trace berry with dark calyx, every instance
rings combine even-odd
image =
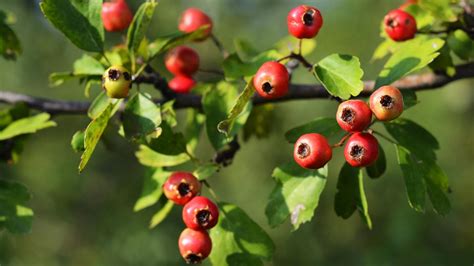
[[[190,76],[194,74],[198,70],[199,66],[199,56],[196,51],[188,47],[184,46],[178,46],[167,53],[165,57],[165,65],[168,70],[172,73],[176,75],[185,75]]]
[[[332,150],[330,145],[325,137],[319,134],[315,133],[309,133],[301,136],[296,142],[294,148],[294,159],[301,167],[309,169],[317,169],[323,167],[332,157]]]
[[[389,121],[394,119],[398,117],[402,114],[404,107],[403,96],[399,89],[393,86],[383,86],[371,94],[369,102],[370,108],[374,114],[377,119],[381,121]]]
[[[194,230],[187,228],[182,231],[180,235],[178,243],[180,253],[184,260],[189,264],[197,264],[201,262],[208,257],[212,249],[212,243],[211,239],[209,235],[206,231],[202,230]]]
[[[201,41],[207,39],[211,35],[212,31],[213,23],[210,17],[201,10],[197,8],[189,8],[183,12],[180,18],[178,27],[180,31],[187,33],[193,32],[197,30],[202,27],[207,25],[209,27],[205,31],[203,37],[196,41]]]
[[[273,99],[281,97],[287,94],[289,86],[289,74],[285,66],[278,62],[274,61],[270,61],[263,64],[258,70],[253,79],[253,84],[258,93],[261,97],[269,99]]]
[[[336,116],[336,120],[342,129],[348,132],[357,132],[365,130],[371,123],[372,113],[368,105],[364,101],[360,100],[350,100],[343,102],[339,105]]]
[[[295,37],[299,39],[307,38],[307,39],[315,37],[318,33],[323,24],[323,20],[322,16],[320,12],[317,8],[305,5],[300,5],[290,11],[287,17],[287,24],[289,33]]]
[[[102,5],[101,15],[104,27],[107,31],[112,32],[125,30],[130,24],[133,19],[133,15],[125,0],[113,0],[110,2],[104,2]]]
[[[131,87],[132,82],[132,78],[130,72],[125,68],[121,66],[112,66],[107,69],[104,73],[102,77],[102,87],[106,92],[107,96],[111,98],[125,98],[128,96],[129,90]]]
[[[414,17],[408,13],[399,9],[390,11],[384,18],[385,31],[390,38],[395,41],[399,42],[408,40],[414,38],[417,31],[417,26],[416,21]]]
[[[193,78],[185,75],[179,75],[171,79],[168,83],[168,87],[173,91],[176,93],[183,94],[189,93],[196,83]]]
[[[346,160],[351,166],[356,167],[362,167],[369,166],[377,160],[379,152],[378,143],[377,139],[371,134],[367,133],[362,133],[358,132],[353,134],[347,141],[344,151],[344,155]]]
[[[196,196],[183,207],[182,218],[187,227],[196,230],[205,230],[210,229],[216,225],[218,221],[219,215],[218,207],[209,199],[206,197],[200,196]]]
[[[201,184],[195,176],[188,172],[174,172],[168,178],[163,185],[163,190],[166,197],[170,200],[179,205],[183,205],[189,202],[193,198],[200,193],[201,188]]]

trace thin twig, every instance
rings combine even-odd
[[[218,38],[213,34],[211,34],[210,38],[222,54],[223,58],[227,58],[229,56],[229,52],[226,50]]]

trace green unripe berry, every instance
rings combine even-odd
[[[112,66],[107,69],[104,73],[102,77],[102,87],[106,92],[107,96],[111,98],[124,98],[128,96],[129,90],[131,87],[131,75],[129,71],[125,68],[121,66]]]

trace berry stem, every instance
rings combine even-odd
[[[228,57],[229,55],[229,53],[224,47],[218,38],[213,34],[210,35],[211,39],[215,45],[221,53],[224,59]]]
[[[313,66],[307,59],[300,54],[297,54],[292,52],[291,54],[283,57],[275,61],[280,62],[287,59],[295,59],[302,63],[304,67],[305,67],[310,71],[312,70]]]
[[[298,50],[297,54],[300,55],[302,55],[302,45],[303,39],[299,39],[298,44]]]
[[[339,142],[331,146],[333,147],[331,148],[335,148],[343,146],[345,142],[347,139],[348,138],[350,137],[352,133],[346,133],[341,139]]]
[[[111,65],[112,67],[112,63],[111,62],[107,57],[104,52],[101,52],[101,56],[106,60],[110,67]]]
[[[202,180],[201,182],[206,186],[209,192],[214,199],[218,202],[219,202],[218,196],[217,195],[214,190],[213,190],[211,186],[207,180]]]

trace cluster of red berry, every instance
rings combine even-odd
[[[390,121],[400,116],[404,109],[403,97],[400,91],[396,88],[392,86],[383,86],[370,95],[369,105],[365,102],[361,100],[349,100],[341,103],[338,108],[336,116],[336,120],[341,128],[348,133],[343,139],[344,142],[348,137],[344,150],[344,155],[347,162],[354,167],[365,167],[371,165],[377,160],[379,152],[377,139],[369,132],[365,132],[372,123],[372,113],[379,121]],[[337,146],[331,147],[325,137],[316,133],[309,133],[301,136],[296,142],[294,148],[294,160],[301,166],[308,169],[317,169],[323,167],[332,157],[332,148]]]
[[[195,176],[187,172],[173,172],[165,182],[162,187],[165,195],[168,199],[179,205],[184,205],[182,212],[182,218],[187,228],[182,231],[178,242],[180,253],[187,263],[198,263],[205,259],[209,256],[212,248],[212,242],[207,230],[211,229],[217,224],[219,217],[218,206],[206,197],[199,196],[201,189],[201,183]]]
[[[195,50],[185,46],[179,46],[169,51],[165,57],[165,65],[169,72],[170,72],[176,76],[168,82],[168,87],[176,93],[187,93],[195,86],[195,82],[192,76],[199,69],[199,56]],[[201,10],[197,8],[189,8],[182,13],[178,27],[180,31],[187,33],[193,32],[205,26],[207,26],[202,38],[195,40],[198,41],[202,41],[208,38],[212,32],[212,20]]]

